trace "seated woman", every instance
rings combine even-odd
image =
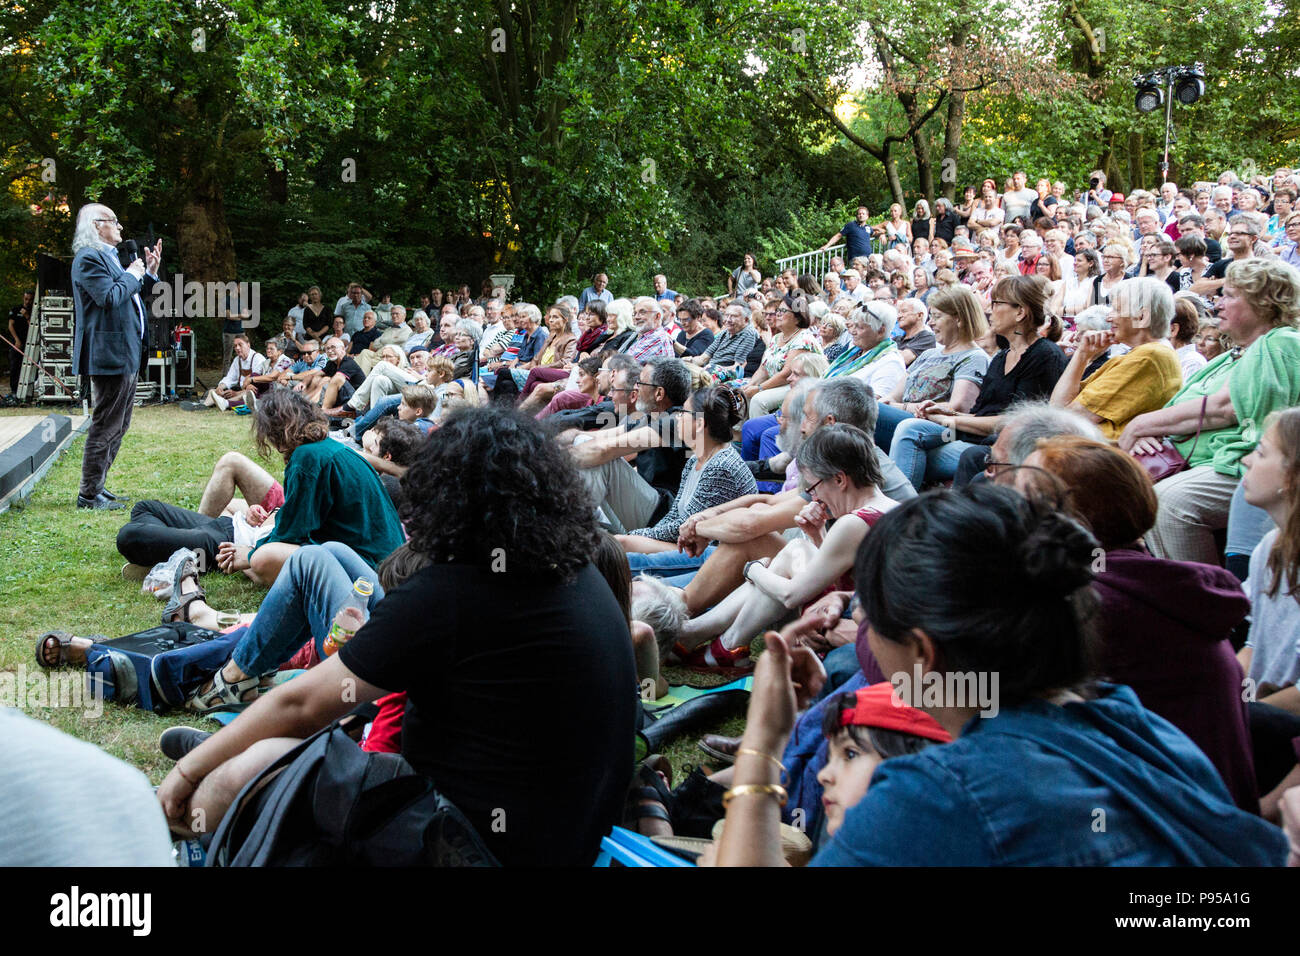
[[[742,391],[749,402],[749,417],[754,418],[769,414],[780,406],[786,392],[791,369],[789,359],[803,351],[818,353],[822,351],[820,337],[810,326],[807,300],[801,292],[786,295],[776,308],[775,322],[779,336],[765,352],[760,367]]]
[[[828,363],[833,361],[851,345],[851,337],[848,335],[844,317],[835,311],[830,311],[821,320],[817,327],[823,346],[823,352]],[[835,282],[838,288],[838,277]]]
[[[1272,413],[1300,402],[1300,271],[1273,259],[1251,258],[1232,262],[1227,269],[1220,305],[1221,331],[1230,335],[1237,348],[1212,361],[1188,381],[1163,409],[1138,416],[1128,423],[1119,439],[1120,448],[1135,454],[1156,452],[1167,435],[1178,452],[1187,459],[1188,468],[1155,484],[1160,506],[1157,521],[1147,541],[1152,553],[1169,559],[1219,564],[1219,551],[1213,534],[1227,525],[1231,501],[1244,469],[1242,462],[1258,441],[1260,424]]]
[[[410,548],[429,562],[376,605],[369,620],[338,653],[258,700],[236,720],[183,756],[161,784],[157,796],[173,828],[187,833],[199,809],[214,826],[246,782],[290,747],[358,705],[395,691],[407,691],[401,754],[465,814],[498,861],[507,865],[590,866],[602,839],[619,820],[631,774],[630,747],[635,731],[636,673],[626,616],[589,557],[598,544],[595,516],[569,456],[532,420],[497,407],[453,414],[404,478]],[[564,701],[566,773],[553,773],[555,725],[534,719],[539,694]],[[492,608],[492,627],[482,627],[484,607]]]
[[[1052,392],[1051,404],[1076,411],[1096,423],[1108,439],[1117,439],[1130,420],[1143,413],[1162,408],[1182,386],[1182,371],[1177,356],[1166,342],[1175,304],[1167,283],[1155,277],[1126,279],[1111,293],[1110,332],[1086,332],[1078,338],[1074,353]],[[1129,347],[1127,352],[1109,360],[1093,374],[1084,376],[1089,364],[1117,343]]]
[[[456,351],[451,357],[453,364],[453,378],[469,378],[477,382],[479,371],[479,347],[483,332],[482,325],[474,319],[461,319],[456,323],[453,339]]]
[[[955,738],[953,742],[889,760],[874,771],[870,788],[811,862],[817,866],[910,865],[1281,865],[1287,854],[1287,840],[1277,828],[1236,807],[1213,765],[1185,734],[1147,709],[1122,685],[1090,684],[1088,618],[1096,604],[1091,589],[1096,540],[1074,520],[1006,488],[986,484],[922,495],[881,518],[858,554],[855,580],[867,622],[867,647],[904,702],[926,712]],[[718,864],[757,865],[774,862],[784,793],[777,764],[801,703],[819,683],[814,657],[791,655],[781,636],[769,632],[750,701],[750,716],[733,773]],[[986,707],[976,678],[997,675],[996,692]],[[1001,586],[993,589],[973,568],[998,568]],[[917,568],[926,568],[926,587],[916,587]]]
[[[652,527],[636,529],[615,537],[626,552],[649,553],[676,551],[679,528],[686,518],[700,511],[735,500],[744,495],[758,493],[755,479],[731,443],[732,429],[742,419],[742,400],[735,390],[722,386],[712,386],[698,390],[691,395],[679,417],[680,438],[693,452],[683,468],[680,484],[672,508]]]
[[[572,332],[573,312],[566,303],[556,303],[547,311],[546,322],[549,333],[544,347],[536,358],[525,366],[529,370],[520,393],[525,400],[539,384],[563,381],[568,379],[573,362],[577,355],[577,339]]]
[[[891,393],[899,382],[905,378],[907,369],[900,352],[892,338],[897,319],[897,310],[890,304],[873,300],[864,303],[848,315],[847,324],[851,345],[830,364],[825,378],[854,377],[870,387],[878,399]]]
[[[1067,362],[1059,347],[1037,333],[1044,320],[1045,288],[1036,276],[1011,276],[998,281],[993,290],[990,326],[1000,349],[991,361],[978,397],[968,412],[960,412],[949,402],[924,402],[918,407],[921,417],[903,421],[896,427],[889,455],[919,492],[928,483],[953,479],[964,451],[990,442],[1000,426],[1002,412],[1015,402],[1046,399],[1051,393]]]
[[[1179,361],[1184,381],[1188,380],[1208,363],[1208,359],[1198,351],[1195,339],[1201,324],[1201,312],[1197,304],[1203,302],[1200,297],[1190,293],[1181,293],[1174,296],[1174,316],[1171,321],[1169,339]]]
[[[750,667],[749,644],[758,633],[828,592],[851,589],[853,557],[875,521],[897,503],[880,492],[881,477],[870,436],[853,425],[835,424],[818,428],[799,446],[798,467],[809,503],[795,520],[806,537],[789,542],[774,559],[748,562],[744,571],[745,583],[705,613],[684,623],[679,634],[656,634],[662,651],[674,639],[680,642],[687,666]]]
[[[404,541],[400,521],[374,470],[356,452],[328,438],[328,421],[320,409],[292,391],[275,391],[260,401],[253,417],[253,434],[260,453],[267,457],[273,451],[282,455],[285,462],[284,500],[273,532],[255,545],[221,544],[217,557],[218,566],[226,573],[245,571],[255,580],[270,585],[293,550],[302,545],[337,541],[348,545],[374,566]],[[186,620],[187,605],[183,600],[173,613]]]
[[[874,438],[877,446],[887,453],[891,447],[895,430],[900,422],[920,416],[920,404],[925,401],[946,402],[958,413],[968,411],[977,399],[988,365],[988,356],[975,342],[987,332],[988,325],[977,298],[965,285],[936,291],[930,300],[928,309],[938,346],[920,353],[908,368],[907,374],[880,403]]]
[[[1250,706],[1257,770],[1266,816],[1275,820],[1280,791],[1300,783],[1300,772],[1295,771],[1296,754],[1290,742],[1300,735],[1300,515],[1300,408],[1292,408],[1270,415],[1257,447],[1242,461],[1247,470],[1241,482],[1247,502],[1266,511],[1276,526],[1261,539],[1251,555],[1245,590],[1251,606],[1251,627],[1246,645],[1238,654],[1247,677],[1246,688],[1254,692]],[[1281,786],[1276,785],[1291,770]]]
[[[601,300],[593,299],[587,305],[579,320],[582,333],[577,342],[575,361],[594,355],[596,351],[613,333],[607,322],[606,304]]]
[[[620,352],[638,337],[633,320],[633,306],[631,300],[624,298],[617,298],[605,306],[606,323],[610,333],[604,341],[595,347],[594,354],[603,358],[609,354]]]
[[[560,408],[583,408],[600,400],[600,388],[598,379],[602,362],[599,357],[588,356],[579,360],[576,366],[577,375],[574,389],[570,390],[559,388],[537,388],[518,405],[520,411],[534,412],[539,406],[543,406],[540,411],[535,411],[535,417],[539,419],[547,417]],[[556,397],[562,390],[566,398],[560,403],[555,402]],[[564,386],[564,382],[555,382],[554,386]]]
[[[1096,560],[1104,569],[1092,584],[1100,599],[1096,672],[1107,680],[1131,686],[1144,707],[1165,718],[1190,737],[1215,766],[1238,807],[1254,814],[1259,807],[1246,707],[1242,699],[1242,672],[1228,637],[1251,608],[1234,576],[1221,568],[1154,558],[1144,551],[1140,540],[1155,522],[1156,498],[1149,478],[1135,460],[1111,445],[1073,435],[1041,440],[1013,476],[1022,493],[1037,494],[1060,504],[1089,528],[1106,552]]]

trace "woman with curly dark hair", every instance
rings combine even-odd
[[[259,401],[252,424],[254,440],[261,455],[280,454],[285,462],[284,482],[285,500],[277,515],[275,530],[255,546],[223,544],[217,553],[218,566],[227,573],[250,570],[255,580],[270,585],[293,550],[300,545],[336,541],[347,545],[374,567],[404,541],[397,514],[375,471],[361,457],[338,442],[328,440],[328,420],[321,409],[292,390],[275,390]],[[202,591],[196,587],[176,595],[180,600]],[[184,603],[170,610],[184,617]]]
[[[598,543],[594,511],[568,455],[531,419],[499,407],[459,410],[448,417],[403,479],[409,548],[430,561],[377,603],[369,620],[336,655],[258,699],[239,719],[181,758],[158,792],[167,818],[182,827],[191,822],[190,806],[220,807],[220,796],[274,754],[278,738],[304,738],[364,702],[401,690],[408,694],[402,733],[402,755],[466,815],[499,861],[506,865],[591,865],[602,837],[619,821],[632,769],[637,683],[627,616],[590,558]],[[539,720],[538,703],[545,699],[564,702]],[[563,755],[564,773],[555,773],[556,746]]]

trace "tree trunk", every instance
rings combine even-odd
[[[1140,130],[1131,130],[1129,134],[1128,153],[1129,182],[1128,186],[1130,192],[1135,189],[1145,189],[1145,183],[1143,153],[1143,136]]]
[[[213,178],[204,177],[184,204],[176,226],[178,249],[179,269],[186,281],[215,282],[234,282],[237,278],[233,241],[225,216],[223,196],[220,185]],[[206,360],[214,364],[219,364],[222,344],[220,318],[205,315],[191,318],[190,324],[195,329],[198,348]]]
[[[957,178],[957,158],[961,144],[966,101],[966,92],[958,90],[950,90],[944,134],[944,157],[941,167],[942,196],[955,201]]]

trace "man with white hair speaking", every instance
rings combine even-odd
[[[135,257],[124,269],[115,248],[122,240],[122,226],[112,210],[100,204],[88,204],[79,211],[73,241],[72,285],[76,320],[73,359],[77,374],[90,378],[94,410],[84,449],[81,481],[76,507],[103,510],[125,507],[124,500],[105,489],[106,475],[116,457],[131,418],[141,358],[148,332],[142,294],[148,296],[157,280],[163,242],[144,250],[145,260]]]

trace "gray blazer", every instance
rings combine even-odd
[[[140,319],[133,298],[136,293],[143,293],[141,304],[151,291],[156,279],[147,274],[140,281],[119,266],[113,252],[102,247],[87,247],[77,252],[72,265],[73,300],[76,318],[73,357],[74,367],[78,375],[135,375],[139,370],[142,353],[148,338],[147,321],[142,335]]]

